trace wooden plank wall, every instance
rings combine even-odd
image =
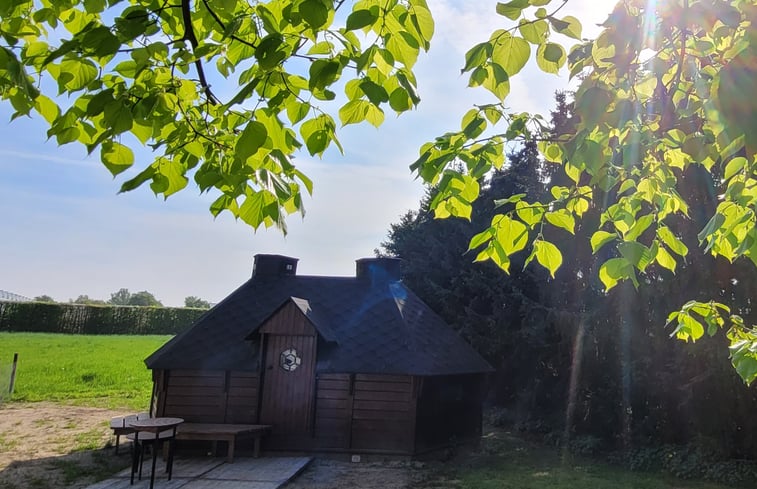
[[[229,381],[227,393],[227,402],[225,422],[235,424],[253,424],[257,423],[258,415],[257,411],[258,407],[258,387],[259,385],[257,372],[245,372],[231,371],[229,377]]]
[[[359,374],[355,376],[353,409],[351,433],[351,448],[357,450],[370,450],[403,453],[412,453],[414,449],[416,402],[412,376],[371,375]]]
[[[219,423],[254,423],[257,418],[257,373],[195,370],[172,370],[165,373],[163,379],[165,387],[162,393],[165,399],[157,404],[162,407],[162,416],[175,416],[183,418],[188,422]]]
[[[316,405],[314,434],[316,439],[316,444],[319,448],[330,449],[346,449],[350,447],[353,396],[350,391],[350,374],[320,374],[317,379],[316,392]]]
[[[184,418],[188,422],[222,423],[225,415],[225,371],[184,370],[171,370],[168,374],[164,415]]]

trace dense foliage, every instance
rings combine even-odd
[[[490,260],[508,272],[514,257],[522,254],[554,274],[566,260],[564,251],[552,237],[567,232],[600,259],[591,274],[600,278],[606,293],[626,279],[636,287],[655,280],[661,268],[677,274],[688,260],[699,262],[700,254],[739,263],[753,271],[757,258],[757,194],[754,96],[757,40],[753,23],[757,21],[757,6],[751,1],[684,0],[657,2],[626,0],[617,3],[596,40],[582,40],[580,20],[558,15],[565,2],[545,0],[514,0],[496,5],[499,14],[513,21],[511,27],[495,31],[489,40],[473,47],[467,54],[463,71],[470,73],[470,86],[483,86],[503,102],[474,107],[464,115],[459,129],[424,145],[412,168],[426,181],[438,187],[431,205],[438,217],[469,216],[479,192],[479,180],[505,163],[504,146],[515,141],[538,140],[539,153],[566,177],[538,199],[521,194],[502,194],[501,201],[516,204],[495,214],[486,228],[471,238],[469,248],[477,251],[476,261]],[[679,339],[692,340],[716,333],[728,320],[732,363],[747,384],[757,378],[757,333],[718,293],[705,298],[694,289],[667,318]],[[580,82],[575,94],[575,123],[548,131],[540,115],[514,112],[505,104],[510,80],[530,59],[533,48],[537,64],[544,72],[557,73],[565,65]],[[697,223],[696,240],[685,245],[679,223],[688,219]],[[561,43],[566,37],[578,41],[568,52]],[[708,193],[713,199],[691,199]],[[750,308],[749,301],[733,307]]]
[[[201,309],[121,306],[89,305],[34,302],[0,302],[0,331],[13,331],[82,334],[115,334],[134,335],[157,334],[176,334],[187,328],[206,311]]]
[[[639,291],[626,282],[608,292],[595,272],[606,255],[591,252],[592,223],[601,219],[601,210],[591,206],[570,235],[545,228],[544,235],[561,249],[566,262],[550,278],[548,270],[524,267],[525,256],[513,257],[510,275],[503,275],[493,262],[475,263],[468,245],[481,226],[497,214],[515,208],[515,203],[493,203],[500,195],[522,194],[524,198],[539,200],[566,177],[541,160],[532,141],[507,154],[507,163],[482,185],[480,198],[472,205],[471,220],[436,220],[429,205],[438,194],[432,189],[417,212],[410,212],[391,228],[381,253],[403,258],[403,280],[475,346],[498,369],[491,386],[491,402],[498,406],[498,420],[524,430],[539,432],[585,452],[611,447],[632,450],[638,468],[649,465],[649,454],[662,450],[683,454],[663,467],[682,475],[705,475],[705,460],[711,462],[730,457],[752,457],[757,447],[757,422],[751,414],[757,406],[757,392],[739,385],[741,380],[729,366],[723,337],[682,349],[669,339],[674,327],[663,328],[669,310],[691,297],[709,297],[744,305],[757,288],[757,278],[751,269],[695,254],[676,273],[652,264]],[[700,182],[707,173],[692,167],[685,173],[680,194],[689,201],[699,201],[703,207],[718,205]],[[689,219],[679,219],[670,224],[686,246],[696,246],[698,230],[707,218],[704,212]],[[560,93],[548,129],[553,132],[575,123],[570,102]],[[751,322],[757,319],[750,307],[735,311]],[[533,249],[526,244],[526,255]]]
[[[213,190],[220,194],[210,208],[214,216],[225,210],[252,226],[283,226],[286,214],[303,211],[301,190],[312,190],[312,182],[295,166],[292,156],[303,146],[311,155],[321,155],[332,143],[339,148],[334,117],[324,110],[336,96],[333,88],[344,77],[347,101],[334,111],[343,125],[366,121],[377,126],[383,121],[386,109],[400,114],[418,103],[412,69],[420,50],[427,50],[435,27],[425,0],[355,1],[351,13],[342,13],[344,1],[318,0],[275,0],[266,2],[189,0],[134,0],[130,1],[80,0],[56,1],[9,0],[0,4],[0,95],[14,106],[16,118],[36,110],[51,125],[48,134],[61,144],[80,142],[91,152],[99,151],[103,164],[116,176],[134,164],[134,155],[124,137],[157,150],[154,161],[120,187],[126,192],[148,182],[152,190],[167,197],[185,187],[191,175],[202,192]],[[55,92],[71,97],[67,100],[54,96]]]

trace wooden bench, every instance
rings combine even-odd
[[[179,440],[191,440],[200,441],[205,440],[213,442],[213,453],[215,453],[218,440],[228,442],[227,461],[233,464],[236,436],[252,437],[254,441],[254,448],[253,455],[256,459],[259,455],[261,438],[270,431],[271,425],[223,424],[195,423],[184,423],[178,426],[176,438]]]

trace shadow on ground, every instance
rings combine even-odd
[[[129,448],[122,449],[116,457],[113,447],[106,447],[101,449],[79,451],[59,456],[46,457],[30,460],[14,461],[0,471],[0,489],[57,489],[61,488],[80,489],[106,478],[130,465]]]

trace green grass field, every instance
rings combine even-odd
[[[12,397],[13,401],[44,401],[65,402],[92,406],[144,410],[148,409],[152,385],[151,374],[143,362],[146,357],[171,338],[171,336],[116,336],[21,333],[0,333],[0,375],[7,376],[14,352],[19,354],[14,393]],[[0,383],[7,386],[8,379],[3,378]]]

